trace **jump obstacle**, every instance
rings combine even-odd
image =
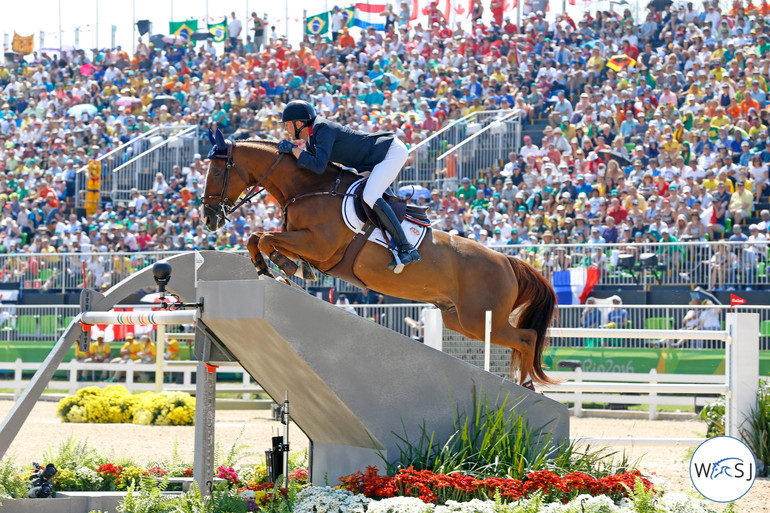
[[[399,436],[416,441],[424,428],[445,440],[453,431],[453,411],[473,412],[474,402],[486,398],[493,407],[500,408],[507,398],[506,408],[524,416],[531,428],[544,428],[539,442],[558,444],[569,437],[569,416],[566,406],[454,358],[294,288],[269,279],[259,279],[249,258],[231,253],[210,251],[179,254],[166,260],[173,268],[167,289],[179,295],[183,302],[203,304],[203,309],[145,314],[110,312],[120,301],[141,289],[156,287],[151,268],[140,270],[102,294],[88,290],[81,299],[82,313],[72,321],[0,427],[0,457],[4,454],[66,354],[83,332],[80,323],[116,323],[196,324],[194,353],[199,363],[197,373],[194,478],[204,494],[214,469],[215,375],[206,366],[237,361],[277,403],[288,393],[292,407],[291,419],[310,439],[309,470],[312,484],[334,483],[338,477],[359,471],[370,465],[383,466],[382,456],[392,463],[399,456]]]

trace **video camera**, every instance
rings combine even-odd
[[[50,498],[53,492],[51,481],[58,472],[54,465],[50,463],[43,468],[38,463],[33,462],[35,473],[30,476],[30,480],[28,496],[31,498]]]

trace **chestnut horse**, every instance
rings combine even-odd
[[[542,369],[541,356],[547,342],[546,332],[556,312],[556,295],[549,282],[532,267],[520,260],[492,250],[474,241],[437,230],[429,229],[419,249],[423,261],[405,267],[402,273],[395,274],[387,268],[392,258],[386,249],[372,242],[365,242],[353,265],[353,273],[366,287],[383,294],[432,304],[440,308],[445,326],[471,339],[483,340],[485,335],[485,311],[492,310],[491,342],[512,349],[511,372],[518,366],[520,383],[531,388],[533,383],[552,383]],[[300,168],[293,156],[278,154],[276,143],[257,140],[230,142],[217,130],[216,137],[209,133],[214,146],[210,154],[202,207],[205,224],[212,231],[219,229],[231,211],[239,207],[261,187],[275,198],[283,210],[283,232],[252,233],[247,246],[253,262],[261,274],[270,275],[261,253],[267,255],[289,276],[299,268],[292,260],[303,260],[323,272],[329,272],[343,257],[355,234],[344,224],[341,212],[343,195],[360,176],[331,164],[322,176]]]

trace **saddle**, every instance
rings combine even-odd
[[[421,206],[407,203],[409,198],[403,199],[397,196],[390,186],[382,196],[393,210],[400,222],[406,219],[422,226],[430,226],[430,221],[427,214],[430,206]],[[356,214],[360,219],[369,221],[377,228],[384,230],[380,225],[379,218],[363,200],[363,190],[368,180],[363,180],[354,190],[354,205]]]
[[[363,289],[368,286],[360,281],[353,271],[354,264],[360,251],[376,227],[386,233],[385,229],[381,225],[378,217],[363,200],[363,189],[367,180],[363,180],[352,192],[356,215],[365,222],[363,232],[355,235],[345,251],[342,260],[327,272]],[[395,195],[392,189],[388,188],[382,196],[387,201],[401,222],[405,219],[420,225],[430,227],[430,222],[427,213],[429,206],[421,206],[408,204],[406,199],[402,199]]]

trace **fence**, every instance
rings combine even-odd
[[[545,388],[545,396],[564,403],[572,403],[573,416],[582,417],[584,403],[592,403],[622,405],[649,405],[649,419],[654,420],[658,418],[658,406],[682,406],[693,407],[697,410],[714,401],[714,396],[718,396],[723,390],[725,379],[724,375],[695,375],[659,374],[654,368],[648,373],[627,373],[583,372],[579,367],[573,372],[549,372],[549,377],[558,380],[563,380],[564,385],[553,389]],[[637,384],[641,392],[629,393],[628,388],[624,390],[617,389],[608,393],[582,391],[580,388],[584,382],[595,383],[615,383],[619,382]],[[682,384],[675,394],[660,395],[654,387],[658,384]],[[690,384],[698,385],[693,388],[685,388]],[[713,386],[711,390],[700,385]],[[670,393],[671,388],[664,389]]]
[[[85,386],[101,384],[100,375],[110,376],[115,372],[125,373],[125,382],[120,383],[132,392],[156,391],[155,384],[139,380],[141,375],[156,372],[156,363],[138,363],[132,360],[126,363],[86,363],[73,360],[61,364],[57,370],[67,372],[65,380],[52,380],[47,387],[53,389],[65,389],[72,395]],[[164,391],[183,391],[195,394],[195,385],[192,379],[197,370],[197,361],[166,361],[164,370],[171,381],[163,386]],[[0,362],[0,374],[7,374],[10,379],[0,381],[4,387],[12,390],[14,399],[18,399],[29,381],[24,379],[23,372],[37,371],[41,364],[37,362],[23,362],[20,358],[12,362]],[[239,365],[221,365],[218,369],[220,373],[228,373],[241,374],[241,383],[217,384],[217,393],[241,394],[243,400],[248,400],[250,395],[265,392],[262,388],[252,380],[251,376]]]
[[[160,173],[167,182],[172,175],[172,170],[175,165],[183,166],[192,163],[194,154],[199,152],[198,125],[191,125],[167,130],[162,134],[149,139],[150,147],[126,162],[112,169],[109,187],[102,185],[102,190],[110,195],[113,201],[127,200],[131,198],[130,189],[135,188],[141,191],[151,190],[156,182],[156,176]]]
[[[459,176],[468,176],[473,179],[479,178],[484,170],[490,167],[504,165],[510,152],[518,152],[521,136],[521,119],[516,111],[495,110],[474,112],[452,122],[426,139],[410,148],[409,153],[410,157],[400,174],[399,186],[414,184],[457,188]],[[463,143],[463,151],[458,153],[451,151]]]
[[[701,286],[707,289],[770,287],[770,274],[767,269],[768,255],[767,243],[718,242],[698,242],[585,245],[570,244],[556,245],[499,246],[492,249],[518,257],[539,269],[549,281],[553,281],[553,273],[558,270],[595,267],[599,269],[599,286],[613,286],[646,287],[655,284],[691,286]],[[20,283],[22,288],[56,292],[80,289],[83,285],[82,263],[87,263],[87,286],[97,288],[114,285],[134,272],[157,261],[179,253],[179,251],[108,253],[0,254],[0,268],[5,283]],[[310,287],[333,287],[336,292],[347,294],[361,292],[358,288],[341,280],[322,275],[320,281],[308,282],[299,278],[291,278],[294,282],[306,289]]]
[[[592,338],[604,336],[608,338],[637,339],[657,338],[668,335],[694,340],[704,339],[721,341],[724,345],[726,361],[724,379],[718,383],[693,382],[688,374],[685,384],[661,375],[657,383],[629,383],[610,374],[612,382],[586,381],[549,385],[546,391],[561,392],[615,394],[619,393],[666,394],[724,394],[726,399],[726,435],[737,436],[742,424],[750,431],[750,426],[744,425],[744,420],[756,405],[759,377],[759,346],[758,342],[759,314],[741,312],[728,315],[726,319],[726,330],[705,331],[624,329],[610,330],[578,328],[552,328],[548,331],[551,337],[576,338]],[[466,341],[466,352],[459,352],[441,336],[447,331],[442,324],[439,310],[433,309],[425,313],[425,342],[429,345],[478,366],[478,354],[484,361],[484,342]],[[637,404],[629,395],[628,403]],[[582,402],[585,398],[572,398]]]
[[[163,132],[161,127],[156,127],[136,137],[112,150],[106,154],[96,159],[102,164],[102,174],[101,191],[108,191],[112,189],[112,171],[118,166],[129,160],[140,153],[146,148],[150,146],[153,138],[162,137]],[[86,165],[77,170],[75,189],[75,206],[79,208],[84,206],[86,190],[86,185],[88,178],[88,166]]]

